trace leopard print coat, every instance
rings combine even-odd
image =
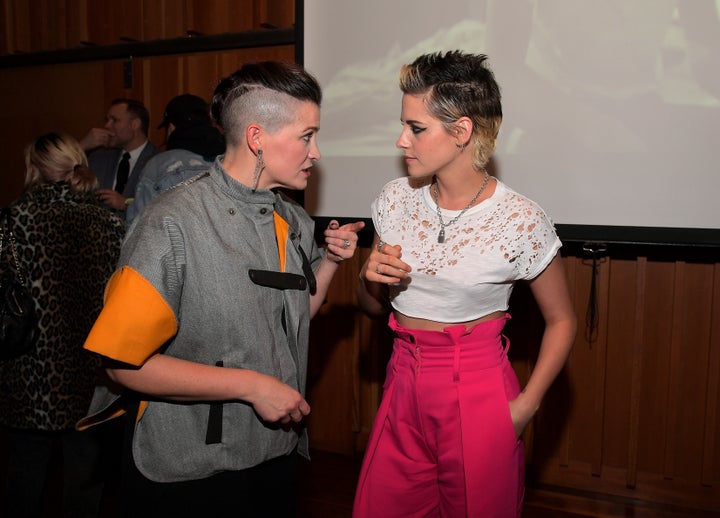
[[[102,307],[105,285],[116,266],[124,233],[124,223],[97,202],[92,194],[72,191],[66,182],[39,185],[28,191],[10,207],[16,246],[21,267],[30,279],[39,319],[40,336],[34,350],[20,357],[0,362],[0,423],[14,428],[38,430],[63,430],[71,428],[86,414],[99,371],[99,358],[83,349],[84,341]],[[0,271],[9,268],[10,251],[7,245],[2,251]]]

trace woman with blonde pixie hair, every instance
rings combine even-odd
[[[360,273],[359,304],[371,316],[387,316],[395,337],[382,399],[370,436],[358,484],[354,510],[354,518],[427,517],[516,517],[522,512],[524,462],[521,435],[568,356],[574,337],[576,325],[559,251],[561,245],[549,218],[539,206],[489,175],[486,166],[495,147],[502,117],[499,87],[483,56],[456,51],[423,55],[401,69],[400,86],[403,93],[401,115],[402,129],[396,145],[403,153],[409,176],[388,182],[371,206],[376,234],[372,250]],[[502,334],[512,288],[516,281],[528,281],[546,323],[538,361],[523,391],[507,357],[509,344]]]
[[[101,430],[90,432],[74,431],[75,424],[87,411],[98,377],[99,359],[83,349],[83,342],[102,307],[104,288],[118,259],[125,225],[96,201],[93,192],[97,182],[77,141],[68,135],[49,132],[33,140],[25,150],[25,190],[20,198],[4,210],[13,234],[19,268],[29,280],[39,321],[39,338],[34,348],[26,354],[0,362],[0,421],[9,440],[8,470],[2,516],[37,516],[43,505],[43,491],[50,459],[57,445],[61,445],[63,462],[63,506],[65,516],[95,516],[98,512],[102,487],[98,465]],[[4,273],[15,261],[5,239],[3,243],[0,273]]]

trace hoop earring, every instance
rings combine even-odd
[[[461,143],[463,144],[456,144],[456,146],[460,149],[460,153],[463,153],[466,146],[466,143]]]
[[[252,190],[255,191],[257,187],[259,181],[259,177],[262,170],[265,166],[263,158],[263,153],[261,149],[257,149],[257,159],[256,164],[253,175],[253,185]]]

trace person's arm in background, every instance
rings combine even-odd
[[[112,135],[110,131],[104,128],[91,128],[88,132],[79,142],[82,149],[87,153],[99,147],[108,147],[111,136]]]

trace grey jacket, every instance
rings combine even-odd
[[[195,177],[162,194],[140,214],[131,226],[118,265],[133,268],[152,284],[176,316],[179,331],[164,346],[164,354],[206,364],[249,369],[272,375],[304,394],[306,379],[309,327],[309,287],[285,289],[264,286],[252,280],[250,270],[278,272],[280,265],[273,210],[289,223],[285,271],[306,279],[307,269],[316,269],[321,257],[314,240],[314,223],[300,206],[278,194],[265,190],[255,192],[230,178],[221,167],[221,156],[206,174]],[[221,427],[216,441],[208,444],[212,404],[151,401],[137,424],[132,449],[136,466],[149,479],[162,482],[200,479],[221,471],[243,469],[291,452],[297,447],[300,453],[307,455],[307,436],[304,429],[285,429],[265,424],[246,402],[230,401],[221,404]],[[100,413],[118,397],[105,389],[98,389],[89,414]]]

